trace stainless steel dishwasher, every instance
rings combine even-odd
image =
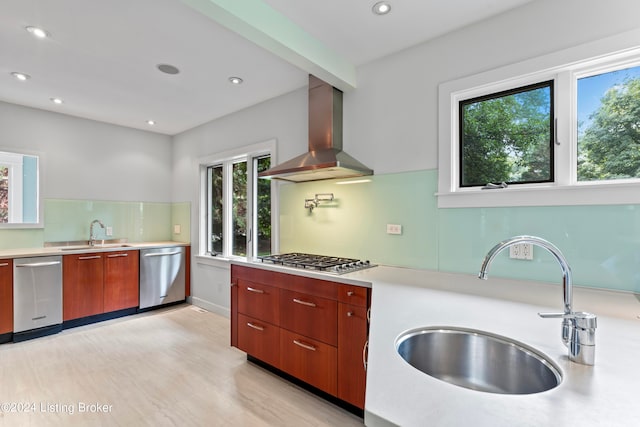
[[[62,327],[62,256],[48,256],[42,257],[18,258],[14,260],[14,279],[13,284],[14,306],[14,330],[13,341],[20,341],[60,332]]]
[[[144,249],[140,250],[140,292],[139,309],[143,309],[185,300],[185,265],[186,249],[183,247],[166,247],[162,248]]]

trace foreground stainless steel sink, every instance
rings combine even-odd
[[[558,366],[540,352],[524,344],[505,337],[477,330],[453,327],[417,328],[402,334],[396,339],[396,349],[400,356],[415,368],[433,377],[464,388],[492,393],[507,394],[534,394],[552,389],[561,383],[562,377]]]

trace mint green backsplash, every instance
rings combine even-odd
[[[77,240],[87,240],[89,236],[89,225],[95,219],[102,221],[105,226],[112,227],[113,235],[108,237],[102,228],[96,225],[94,229],[97,239],[125,238],[133,242],[171,240],[171,203],[130,202],[104,201],[70,200],[50,199],[45,201],[45,225],[44,238],[46,242]]]
[[[434,195],[437,181],[437,173],[430,170],[368,177],[372,182],[346,185],[336,184],[348,180],[334,180],[282,185],[280,189],[280,252],[296,251],[368,259],[376,263],[431,269],[436,269],[438,265],[437,244],[438,231],[436,222],[437,212]],[[316,193],[334,193],[334,202],[322,202],[311,212],[304,208],[304,199],[313,198]],[[398,224],[403,226],[401,235],[390,235],[386,233],[386,224]]]
[[[42,247],[45,242],[88,240],[90,223],[95,219],[101,220],[105,226],[112,227],[113,235],[108,237],[100,226],[94,226],[97,239],[113,239],[124,238],[132,242],[174,241],[190,243],[190,202],[172,203],[132,202],[77,200],[46,199],[44,203],[44,229],[0,229],[0,249],[12,249]],[[174,233],[174,225],[180,225],[180,234]]]
[[[280,222],[281,252],[299,251],[369,259],[375,263],[461,273],[477,274],[485,254],[495,243],[515,235],[528,234],[545,238],[559,247],[571,265],[575,283],[582,286],[640,292],[640,205],[603,205],[581,206],[438,209],[435,194],[437,190],[437,170],[370,176],[372,181],[364,184],[336,185],[337,180],[281,185]],[[561,271],[556,261],[543,249],[534,247],[534,261],[512,260],[508,258],[508,250],[498,256],[490,268],[490,277],[498,276],[560,283]],[[332,193],[336,196],[335,202],[323,202],[312,212],[304,208],[304,198],[313,198],[314,193]],[[386,224],[400,224],[403,228],[400,236],[386,234]]]

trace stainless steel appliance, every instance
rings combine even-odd
[[[14,304],[14,341],[21,341],[62,331],[62,256],[48,256],[42,257],[18,258],[14,260],[14,280],[13,284]]]
[[[185,300],[185,267],[186,249],[183,247],[167,247],[163,248],[157,248],[140,250],[140,293],[139,308],[143,309]]]
[[[338,178],[345,178],[372,175],[374,171],[343,151],[343,93],[329,84],[310,74],[308,96],[309,103],[308,110],[308,151],[305,153],[260,173],[258,177],[296,182]]]
[[[275,254],[257,257],[263,262],[270,262],[274,264],[278,264],[289,267],[317,270],[332,274],[343,274],[365,269],[375,267],[369,260],[360,260],[356,259],[299,253],[288,253],[284,254]]]

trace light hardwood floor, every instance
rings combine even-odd
[[[229,346],[229,319],[188,305],[174,307],[68,330],[56,335],[23,342],[0,345],[0,426],[256,426],[363,426],[361,419],[319,398],[248,362],[244,353]],[[104,412],[89,412],[98,409],[97,403]]]

